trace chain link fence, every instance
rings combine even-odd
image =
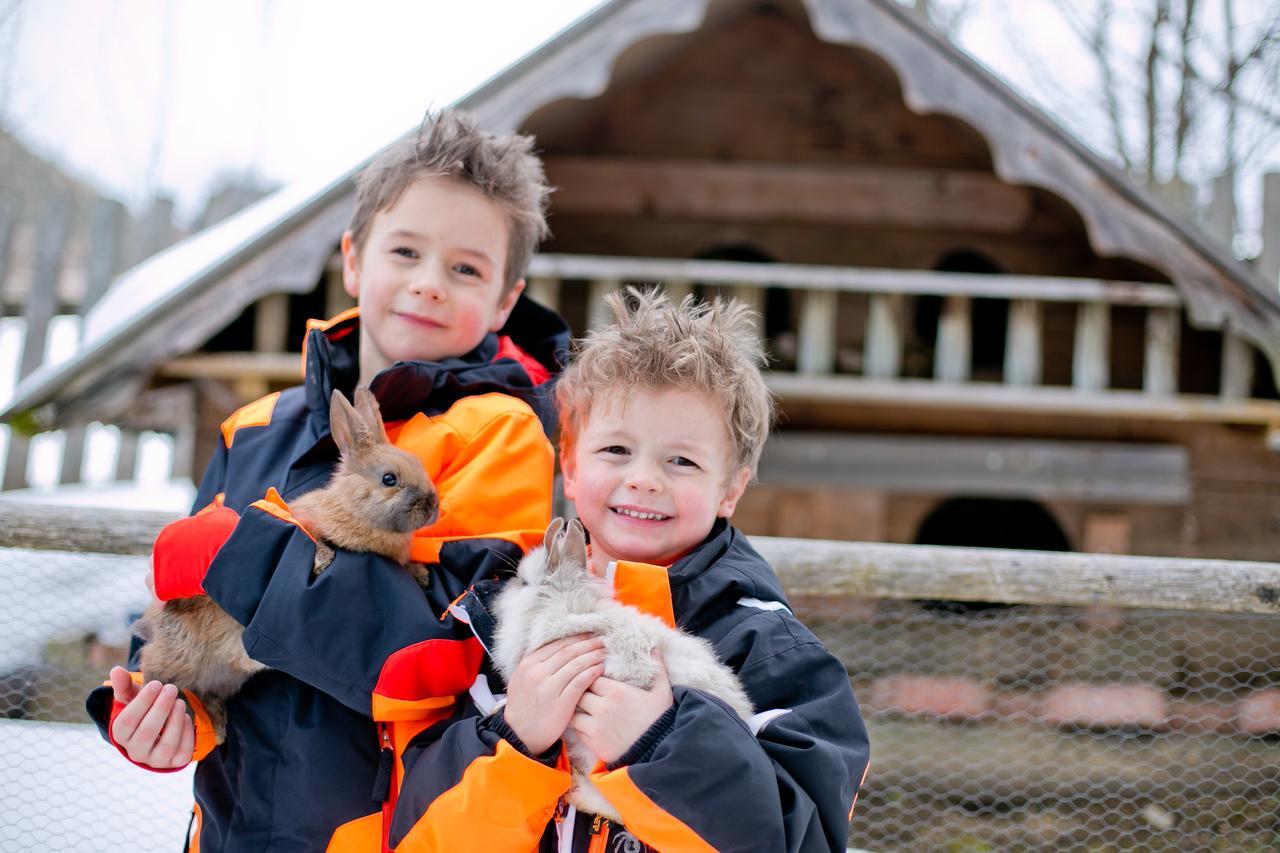
[[[873,762],[856,811],[849,844],[868,851],[1196,850],[1269,851],[1280,849],[1280,619],[1274,614],[1031,605],[991,606],[845,596],[796,595],[796,612],[846,664],[870,730]],[[101,740],[84,713],[84,697],[125,654],[129,616],[146,604],[145,558],[0,547],[0,615],[7,627],[0,648],[0,851],[97,851],[116,844],[110,833],[125,832],[134,850],[181,851],[190,810],[190,772],[151,775],[132,766]]]

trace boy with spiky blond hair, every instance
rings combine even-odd
[[[760,372],[764,354],[747,308],[733,300],[672,304],[660,293],[634,291],[609,297],[617,322],[588,335],[557,387],[565,490],[590,536],[589,570],[612,584],[615,598],[708,640],[740,679],[757,712],[748,726],[716,698],[669,683],[664,669],[646,689],[604,677],[602,642],[592,635],[561,639],[529,653],[513,671],[503,705],[495,704],[487,679],[476,684],[470,711],[428,733],[405,755],[406,780],[390,839],[399,852],[454,849],[684,851],[740,850],[789,851],[844,850],[851,810],[868,763],[868,740],[844,668],[792,614],[774,572],[728,520],[754,473],[772,418],[772,402]],[[560,739],[570,728],[603,762],[591,780],[624,820],[619,824],[576,812],[562,800],[571,785]],[[479,585],[455,607],[487,647],[491,647],[493,587]]]

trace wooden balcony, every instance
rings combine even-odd
[[[1224,423],[1260,426],[1280,425],[1280,401],[1254,398],[1255,364],[1261,361],[1251,345],[1229,332],[1221,336],[1220,364],[1213,388],[1179,389],[1180,357],[1202,358],[1198,349],[1182,347],[1183,303],[1175,287],[1164,284],[1089,279],[688,260],[541,254],[532,261],[529,292],[541,302],[572,316],[577,309],[589,327],[605,321],[604,295],[625,285],[660,283],[671,294],[726,292],[751,304],[761,315],[763,328],[775,329],[774,350],[783,335],[791,338],[793,353],[769,372],[769,383],[785,402],[878,404],[913,407],[965,408],[1001,412]],[[1003,359],[979,376],[974,369],[974,306],[980,299],[1002,304]],[[1119,387],[1110,373],[1114,340],[1140,349],[1141,379]],[[918,297],[934,297],[941,302],[933,328],[922,330],[906,316],[906,307]],[[931,340],[930,364],[912,371],[906,361],[908,343],[923,330]],[[1112,315],[1116,310],[1146,314],[1136,341],[1112,331]],[[774,287],[789,292],[787,327],[773,323],[765,293]],[[1046,331],[1045,316],[1049,310],[1072,321]],[[1046,368],[1046,356],[1070,361]]]

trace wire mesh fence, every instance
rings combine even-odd
[[[1274,613],[1229,613],[1100,606],[982,605],[800,594],[793,601],[797,613],[846,664],[872,739],[872,767],[857,807],[849,844],[870,851],[1125,850],[1280,850],[1280,622]],[[127,622],[146,603],[144,558],[0,547],[0,616],[7,628],[0,642],[0,822],[0,850],[103,850],[105,827],[127,826],[136,850],[182,850],[190,807],[190,773],[156,775],[134,768],[100,739],[82,709],[85,696],[125,654]]]

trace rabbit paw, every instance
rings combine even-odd
[[[430,571],[427,565],[415,562],[406,563],[406,569],[424,591],[428,588],[430,581]]]
[[[335,556],[335,550],[322,541],[317,540],[315,555],[312,572],[313,576],[318,576],[331,564]]]

